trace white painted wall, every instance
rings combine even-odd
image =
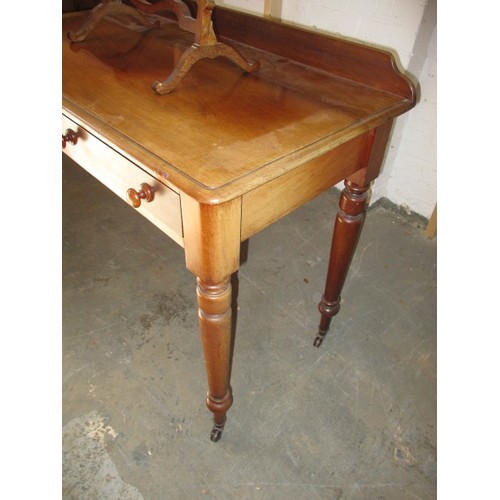
[[[436,202],[436,58],[436,0],[281,0],[281,17],[283,21],[297,24],[321,31],[359,40],[390,51],[395,55],[400,67],[418,86],[419,101],[416,107],[409,113],[397,119],[381,175],[373,186],[371,203],[384,196],[395,203],[429,218]],[[216,0],[218,5],[261,15],[264,11],[264,0]]]

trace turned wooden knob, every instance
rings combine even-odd
[[[77,132],[76,132],[70,129],[67,129],[64,135],[62,135],[62,148],[64,149],[66,145],[67,141],[68,142],[74,145],[77,143],[77,137],[78,139]]]
[[[139,208],[143,199],[148,203],[152,201],[154,197],[153,189],[146,183],[141,183],[139,192],[132,188],[127,189],[127,199],[130,204],[135,208]]]

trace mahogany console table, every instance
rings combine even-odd
[[[319,331],[313,344],[319,346],[340,303],[340,295],[362,225],[369,184],[378,176],[394,118],[415,105],[415,87],[399,72],[390,53],[356,43],[217,7],[212,14],[217,37],[235,47],[246,59],[260,62],[258,71],[248,73],[225,57],[197,61],[173,92],[162,96],[152,90],[150,83],[173,68],[184,51],[192,44],[192,35],[181,30],[178,23],[165,17],[158,29],[130,28],[105,17],[81,43],[70,42],[66,33],[77,31],[86,20],[86,12],[63,15],[62,58],[63,74],[62,125],[63,151],[184,248],[186,267],[196,276],[200,326],[208,383],[207,405],[215,420],[210,439],[219,440],[232,400],[229,376],[231,360],[231,276],[240,266],[240,245],[251,236],[342,180],[346,180],[337,214],[325,290],[319,308],[321,315]]]

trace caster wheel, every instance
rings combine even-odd
[[[211,432],[210,438],[212,442],[217,442],[221,439],[224,426],[216,425],[215,424]]]
[[[314,341],[313,345],[318,348],[319,347],[321,346],[324,339],[324,336],[318,334]]]

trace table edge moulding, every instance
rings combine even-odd
[[[63,14],[62,49],[63,53],[62,150],[184,249],[186,266],[195,276],[199,323],[208,384],[206,404],[213,415],[212,441],[219,441],[232,400],[230,381],[233,333],[231,276],[239,270],[241,243],[342,180],[344,184],[335,221],[324,293],[319,305],[320,323],[313,344],[319,348],[340,306],[340,296],[364,220],[370,185],[379,175],[394,119],[412,108],[416,103],[414,86],[398,69],[391,53],[370,46],[253,15],[216,7],[213,1],[162,0],[150,4],[134,0],[128,6],[116,0],[106,0],[90,12]],[[207,53],[183,67],[189,47],[204,45],[225,46],[221,51]],[[151,82],[163,72],[173,78],[151,88]],[[228,57],[227,46],[242,59]]]

